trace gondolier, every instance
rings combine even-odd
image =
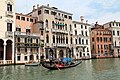
[[[53,58],[51,54],[49,57],[50,63],[51,66],[52,64],[52,62]]]

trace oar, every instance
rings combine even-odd
[[[59,71],[61,71],[55,62],[54,63]]]

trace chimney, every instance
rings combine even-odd
[[[39,8],[39,4],[37,4],[37,10]]]
[[[88,20],[86,20],[86,23],[88,23]]]
[[[33,5],[33,12],[35,9],[35,5]]]
[[[47,7],[49,7],[49,4],[47,4]]]
[[[84,17],[82,16],[80,16],[81,22],[85,21],[84,20]]]
[[[98,25],[98,22],[96,22],[95,27],[99,26]]]

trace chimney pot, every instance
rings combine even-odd
[[[84,20],[84,17],[82,16],[80,16],[81,22],[85,21]]]

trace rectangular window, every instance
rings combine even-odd
[[[49,10],[45,10],[44,13],[49,14]]]
[[[27,21],[29,21],[29,18],[27,18]]]
[[[25,52],[27,52],[27,48],[25,48]]]
[[[77,35],[77,31],[75,29],[75,35]]]
[[[25,55],[24,60],[27,61],[27,56],[26,57]]]
[[[17,55],[17,60],[20,61],[20,57],[21,59],[20,54],[18,57]]]
[[[16,32],[17,31],[21,32],[21,28],[16,28]]]
[[[88,40],[86,40],[86,45],[88,45]]]
[[[87,29],[87,26],[85,24],[85,29]]]
[[[84,39],[82,39],[82,44],[84,44]]]
[[[25,21],[25,17],[21,17],[21,20]]]
[[[38,13],[39,16],[41,14],[41,10],[39,10]]]
[[[36,39],[36,43],[38,43],[38,39]]]
[[[117,36],[119,36],[119,31],[117,31]]]
[[[111,23],[109,25],[111,28]]]
[[[64,18],[67,18],[67,15],[64,15]]]
[[[74,28],[76,28],[76,24],[74,24]]]
[[[115,35],[115,31],[113,29],[113,35]]]
[[[92,46],[94,50],[94,43]]]
[[[77,44],[77,39],[75,39],[75,43]]]
[[[30,19],[30,22],[33,22],[33,19]]]
[[[99,37],[97,37],[97,42],[99,42]]]
[[[94,42],[94,38],[92,38],[92,42]]]
[[[7,31],[12,31],[12,23],[7,23]]]
[[[87,33],[87,31],[85,32],[86,36],[88,36]]]
[[[56,15],[58,13],[51,11],[51,15]]]
[[[99,50],[99,46],[98,44],[98,48]]]
[[[81,25],[81,29],[83,29],[83,25]]]
[[[20,20],[20,16],[16,16],[16,19]]]
[[[82,30],[81,33],[83,35],[84,35]]]
[[[100,37],[100,42],[102,42],[102,37]]]
[[[12,5],[11,4],[7,4],[7,11],[12,11]]]
[[[68,18],[72,20],[72,16],[68,16],[70,17]]]
[[[41,31],[41,35],[43,35],[43,31]]]
[[[113,25],[114,27],[114,22]]]
[[[26,29],[26,33],[30,33],[30,29]]]

